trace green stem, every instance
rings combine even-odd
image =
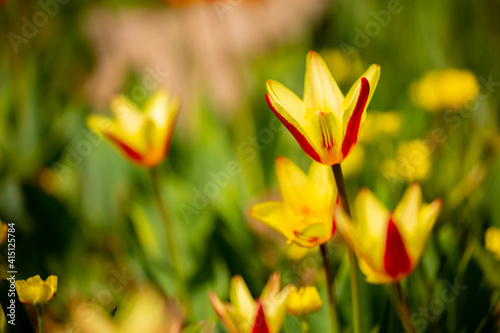
[[[347,251],[350,265],[350,270],[351,292],[353,312],[353,317],[354,333],[358,333],[361,332],[361,307],[360,288],[358,266],[356,257],[349,247],[347,247]],[[351,217],[350,209],[344,179],[342,172],[341,165],[335,163],[332,167],[339,197],[340,207]]]
[[[336,333],[339,332],[339,325],[337,311],[336,307],[335,292],[333,287],[334,285],[334,278],[331,272],[332,272],[328,258],[326,243],[320,245],[320,249],[321,251],[323,264],[325,271],[326,282],[328,299],[329,304],[332,333]]]
[[[180,278],[180,269],[179,260],[177,254],[177,249],[176,240],[173,225],[171,220],[169,216],[162,197],[160,187],[159,176],[156,168],[150,168],[150,174],[154,191],[155,199],[161,216],[165,225],[166,231],[167,244],[172,264],[172,269],[175,283],[177,288],[181,288]],[[180,289],[178,289],[178,293],[182,293]]]
[[[408,303],[407,303],[405,295],[403,290],[399,282],[394,283],[394,294],[395,294],[394,298],[400,319],[407,333],[414,333],[416,332],[411,320],[411,315]]]
[[[302,333],[309,333],[309,326],[307,321],[307,317],[304,315],[300,317],[301,329]]]
[[[41,306],[37,306],[38,314],[38,326],[39,328],[38,333],[44,333],[44,310],[43,305],[39,305]]]

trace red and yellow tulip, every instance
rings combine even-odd
[[[92,115],[88,117],[87,122],[89,127],[96,132],[100,133],[112,143],[128,160],[137,165],[150,168],[155,166],[162,162],[168,152],[178,110],[179,106],[179,100],[170,96],[163,90],[159,90],[146,102],[145,109],[142,113],[129,99],[122,95],[114,99],[112,103],[112,111],[115,117],[114,119],[98,115]]]
[[[264,288],[260,297],[256,300],[253,299],[242,277],[240,276],[234,276],[231,281],[229,298],[231,303],[222,303],[215,293],[209,293],[210,301],[214,309],[230,333],[279,333],[286,314],[286,307],[290,286],[280,290],[280,277],[279,273],[273,273]]]
[[[250,215],[281,233],[287,238],[289,242],[294,242],[301,246],[310,248],[325,243],[333,236],[336,227],[333,218],[332,204],[337,197],[337,192],[331,168],[313,161],[307,175],[291,161],[283,157],[277,157],[276,162],[276,172],[283,202],[271,201],[258,204],[252,207]]]
[[[371,99],[378,82],[381,68],[377,65],[371,65],[368,69],[355,83],[344,98],[337,84],[322,58],[316,52],[310,51],[307,57],[304,93],[303,100],[280,83],[272,80],[267,80],[267,89],[266,100],[270,108],[295,138],[303,149],[313,160],[326,165],[334,165],[342,162],[353,149],[358,139],[359,132],[366,116],[365,110]]]
[[[390,212],[369,190],[363,189],[358,195],[355,202],[355,223],[351,222],[348,216],[341,208],[337,208],[335,216],[339,230],[348,244],[357,255],[360,267],[366,277],[367,282],[375,284],[386,284],[400,281],[409,275],[417,265],[424,249],[425,244],[438,215],[441,205],[440,198],[429,204],[422,203],[422,196],[420,187],[418,183],[414,183],[407,190],[394,212]]]

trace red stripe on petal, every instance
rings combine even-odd
[[[360,81],[361,85],[360,93],[353,112],[349,120],[348,124],[346,128],[346,133],[342,145],[342,155],[344,159],[347,156],[357,141],[359,129],[363,112],[369,95],[370,90],[370,86],[368,80],[363,76]]]
[[[270,333],[270,331],[266,321],[263,308],[261,303],[259,301],[258,304],[258,309],[256,318],[252,329],[252,333]]]
[[[111,141],[122,149],[130,158],[139,163],[141,163],[143,159],[143,156],[130,147],[113,135],[107,134],[107,136]]]
[[[388,275],[394,278],[401,274],[405,274],[409,272],[411,268],[411,262],[407,252],[401,235],[397,227],[393,221],[391,216],[389,219],[387,233],[386,245],[384,257],[384,268]]]
[[[336,226],[335,215],[336,214],[334,213],[332,219],[332,225],[331,236],[332,238],[336,230]],[[334,205],[333,210],[335,212],[335,211],[339,206],[339,196],[337,195]]]
[[[278,118],[294,137],[297,141],[303,150],[314,160],[320,163],[322,163],[321,159],[319,155],[312,146],[298,129],[284,118],[273,106],[271,102],[271,98],[269,94],[265,94],[266,101],[268,105],[273,112]]]

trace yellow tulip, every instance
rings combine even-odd
[[[337,197],[337,191],[331,168],[313,161],[307,175],[291,161],[283,157],[277,157],[276,162],[276,172],[283,202],[271,201],[258,204],[252,207],[250,215],[281,233],[291,242],[295,242],[301,246],[310,248],[326,242],[331,239],[335,231],[335,225],[333,218],[332,203]]]
[[[137,165],[145,167],[153,167],[162,162],[168,152],[178,110],[179,106],[179,100],[170,96],[163,90],[159,90],[147,101],[144,112],[139,111],[136,106],[129,99],[122,95],[114,99],[111,107],[115,117],[111,119],[107,117],[98,115],[92,115],[87,118],[87,123],[90,128],[96,132],[101,134],[111,142],[128,160]]]
[[[303,100],[279,82],[267,80],[267,88],[266,101],[274,113],[296,139],[302,148],[313,160],[326,165],[332,165],[340,163],[345,159],[355,146],[361,126],[366,116],[365,110],[371,99],[378,82],[381,68],[377,65],[372,65],[356,82],[351,88],[345,97],[343,95],[322,58],[317,53],[310,51],[307,57],[304,93]]]
[[[429,72],[412,86],[412,96],[416,104],[431,112],[443,111],[447,109],[454,110],[459,110],[471,105],[468,104],[474,102],[479,91],[479,84],[474,74],[468,70],[451,69],[434,70]]]
[[[286,304],[290,289],[290,285],[280,291],[280,277],[279,273],[273,273],[269,279],[260,297],[254,301],[244,281],[241,276],[234,276],[231,281],[229,298],[231,303],[222,303],[215,293],[211,292],[209,296],[211,304],[223,323],[230,333],[279,333],[286,314]]]
[[[291,314],[295,316],[302,316],[316,311],[320,309],[323,304],[322,300],[316,287],[314,286],[306,286],[298,288],[292,284],[290,292],[287,303],[287,311]]]
[[[491,252],[495,254],[495,255],[500,261],[500,229],[495,227],[490,227],[486,230],[485,235],[485,248]]]
[[[337,225],[347,243],[357,255],[360,267],[366,277],[367,282],[375,284],[386,284],[400,281],[409,275],[417,265],[424,249],[425,243],[435,222],[441,206],[441,202],[439,198],[428,204],[422,203],[422,196],[420,187],[418,183],[414,183],[407,190],[394,212],[390,212],[368,189],[361,190],[355,201],[355,223],[351,222],[347,214],[337,207],[335,216]]]
[[[57,287],[58,280],[57,276],[52,275],[48,277],[45,282],[37,275],[26,280],[17,280],[15,284],[19,299],[19,301],[26,305],[30,305],[41,306],[45,305],[49,303],[55,298]]]

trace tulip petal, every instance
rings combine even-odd
[[[310,167],[308,172],[308,176],[311,181],[308,198],[308,205],[318,212],[322,212],[322,216],[329,216],[327,225],[328,229],[332,230],[332,234],[334,233],[335,229],[333,213],[334,204],[334,200],[337,200],[337,190],[331,167],[319,163],[313,162]]]
[[[304,199],[303,201],[304,194],[308,189],[307,176],[297,165],[285,157],[279,156],[276,160],[275,164],[276,166],[276,173],[282,198],[285,205],[296,208],[298,209],[304,205]]]
[[[342,123],[344,127],[343,129],[342,158],[348,157],[347,156],[357,142],[362,117],[366,107],[369,94],[371,89],[367,79],[363,77],[360,79],[360,83],[354,92],[351,101],[344,110]]]
[[[257,315],[251,332],[254,333],[270,333],[269,327],[268,327],[264,313],[264,310],[262,304],[258,305]]]
[[[389,218],[387,229],[387,234],[385,251],[384,258],[384,268],[388,275],[394,278],[398,277],[398,276],[407,274],[411,270],[412,266],[411,261],[406,250],[405,244],[399,231],[397,227],[392,218]]]
[[[365,71],[351,87],[344,99],[342,107],[342,110],[345,110],[347,106],[350,102],[355,94],[355,92],[360,83],[362,78],[365,78],[369,81],[370,91],[367,99],[366,106],[368,106],[371,100],[373,94],[378,84],[380,76],[380,65],[373,64]]]
[[[322,111],[316,111],[314,114],[311,126],[314,130],[310,133],[313,141],[318,143],[318,147],[320,147],[321,163],[323,164],[330,165],[337,164],[341,162],[340,150],[342,141],[342,134],[343,130],[341,124],[334,114],[330,112],[326,113]]]
[[[153,132],[154,137],[153,137],[151,142],[161,145],[161,147],[156,150],[160,156],[159,159],[168,153],[171,139],[175,125],[180,103],[178,99],[170,97],[165,91],[160,89],[149,99],[145,108],[151,120],[155,126],[155,130]]]
[[[394,221],[399,229],[406,235],[410,236],[414,235],[417,229],[419,223],[418,218],[418,213],[421,205],[422,199],[421,189],[419,183],[413,183],[405,192],[401,200],[396,208],[394,212]]]
[[[217,295],[215,293],[211,292],[209,294],[210,303],[223,323],[230,333],[238,333],[238,331],[235,325],[228,314],[227,309],[227,305],[221,302]]]
[[[291,239],[295,238],[293,231],[299,228],[303,228],[304,226],[286,207],[282,202],[271,201],[258,204],[252,207],[250,214],[253,217],[284,235],[287,239]]]
[[[268,94],[266,94],[266,100],[269,107],[295,138],[303,150],[313,159],[319,162],[321,162],[317,147],[318,147],[309,134],[311,127],[311,122],[312,112],[303,101],[287,88],[278,82],[271,80],[267,80],[267,86]]]
[[[327,230],[325,223],[318,223],[307,226],[304,230],[294,230],[295,239],[293,240],[300,245],[306,247],[311,248],[324,243],[328,241],[333,233],[331,230]]]
[[[307,57],[304,91],[304,101],[309,107],[313,111],[333,112],[339,121],[341,118],[342,103],[344,99],[343,95],[338,86],[326,64],[319,54],[313,51],[310,51]]]
[[[281,284],[280,275],[278,272],[274,272],[270,277],[263,290],[259,299],[262,302],[267,299],[274,299],[279,293],[281,288]]]
[[[255,311],[255,304],[254,300],[243,279],[240,275],[237,275],[232,278],[230,286],[230,292],[229,296],[231,303],[234,307],[237,312],[245,314],[245,313],[249,314]]]

